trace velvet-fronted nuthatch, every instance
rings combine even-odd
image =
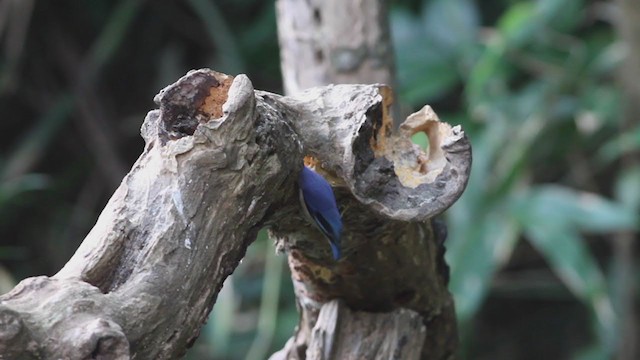
[[[341,215],[339,211],[333,191],[329,183],[320,175],[305,166],[304,165],[298,180],[300,201],[305,214],[312,223],[316,226],[329,242],[334,259],[337,260],[341,257],[341,251],[340,244],[342,229],[342,224]]]

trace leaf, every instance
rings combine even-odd
[[[614,343],[617,321],[604,277],[595,259],[579,234],[579,231],[608,232],[634,228],[636,224],[636,213],[623,206],[596,195],[557,186],[542,186],[530,191],[514,203],[514,214],[519,221],[527,238],[540,252],[548,262],[551,268],[563,281],[570,291],[590,307],[597,321],[597,331],[603,344],[609,346]]]
[[[492,279],[498,268],[508,260],[518,239],[519,230],[516,223],[506,214],[495,211],[484,216],[480,216],[472,222],[466,222],[467,226],[463,228],[459,226],[450,226],[450,235],[447,244],[447,261],[451,269],[451,275],[449,288],[455,298],[457,317],[460,322],[464,322],[470,319],[477,311],[489,290]],[[458,216],[454,205],[449,213],[449,218]]]
[[[634,167],[623,170],[616,180],[615,189],[614,188],[615,197],[619,202],[632,211],[638,213],[640,210],[640,166],[636,166]]]
[[[473,45],[477,37],[480,21],[477,7],[473,1],[465,0],[435,0],[427,3],[423,10],[423,21],[425,32],[433,41],[437,45],[439,50],[449,53],[457,53],[462,51],[466,47]]]
[[[403,70],[398,70],[398,79],[401,85],[400,96],[405,102],[414,106],[418,106],[426,102],[436,100],[442,97],[458,83],[459,77],[455,70],[451,68],[451,63],[435,63],[429,64],[425,63],[419,68],[412,68],[406,65]]]
[[[70,114],[73,110],[74,100],[72,96],[65,94],[59,96],[52,107],[45,112],[38,120],[36,124],[28,131],[18,143],[18,145],[7,158],[6,162],[0,170],[0,177],[3,181],[12,180],[23,175],[31,169],[47,152],[47,148],[61,129],[71,117]]]
[[[555,24],[556,29],[560,28],[567,30],[575,27],[578,23],[579,16],[582,11],[582,0],[566,0],[562,1],[552,0],[540,0],[536,1],[529,1],[515,2],[505,13],[499,20],[497,26],[499,31],[506,41],[508,47],[520,47],[531,41],[535,41],[536,37],[545,33]]]
[[[484,51],[469,74],[469,78],[466,88],[467,96],[472,108],[485,102],[487,98],[508,97],[507,88],[508,76],[510,71],[506,55],[510,50],[522,47],[535,39],[535,35],[544,30],[545,23],[533,1],[514,3],[498,21],[495,35],[490,38]]]
[[[466,95],[472,109],[486,101],[487,98],[495,99],[500,95],[507,95],[500,93],[506,90],[506,79],[507,67],[505,64],[505,50],[504,42],[495,36],[470,71],[466,85]]]
[[[508,47],[522,46],[526,42],[531,41],[534,37],[533,35],[544,25],[537,13],[535,3],[530,1],[514,3],[499,20],[497,26],[499,32],[505,40]]]
[[[429,145],[429,140],[427,135],[423,132],[419,132],[411,136],[411,138],[413,143],[417,145],[422,149],[424,150],[428,149]]]
[[[553,185],[546,185],[537,187],[521,198],[517,206],[523,226],[532,223],[547,227],[551,226],[576,229],[587,232],[612,232],[622,230],[632,230],[637,228],[638,217],[636,213],[622,205],[592,193],[582,192],[564,187]]]
[[[602,163],[608,163],[615,160],[628,153],[640,149],[640,126],[636,127],[636,128],[621,134],[608,141],[600,150],[597,155],[597,159]]]
[[[542,17],[546,19],[549,23],[549,26],[554,28],[554,30],[567,32],[578,26],[583,19],[584,7],[584,0],[565,0],[561,1],[553,0],[539,0],[537,3],[537,7]]]
[[[419,19],[406,11],[396,10],[391,13],[390,25],[394,46],[394,51],[398,72],[398,80],[400,87],[400,97],[406,102],[415,106],[422,105],[427,101],[440,97],[453,88],[459,81],[459,75],[454,60],[451,55],[438,49],[432,38],[424,32]]]
[[[7,202],[25,192],[40,190],[47,188],[50,184],[50,180],[49,176],[41,174],[35,174],[27,174],[10,180],[6,180],[0,183],[0,207],[4,205]]]
[[[627,53],[628,52],[621,48],[620,44],[609,38],[602,39],[596,36],[593,36],[586,41],[588,47],[591,51],[593,59],[590,63],[588,69],[591,77],[597,79],[603,76],[609,76],[619,69],[626,58]]]
[[[224,16],[217,3],[204,0],[189,0],[188,4],[200,18],[210,39],[218,50],[217,55],[217,61],[219,61],[219,69],[227,73],[236,74],[246,72],[246,67],[236,39],[236,35],[231,29],[227,20]]]
[[[598,332],[601,337],[607,337],[601,341],[606,344],[612,344],[615,337],[617,326],[617,320],[603,275],[586,245],[575,230],[562,226],[555,222],[531,222],[524,224],[527,237],[532,244],[542,253],[554,272],[561,278],[570,291],[590,307],[597,320],[599,330]]]
[[[104,67],[113,57],[127,37],[136,15],[139,13],[144,2],[137,0],[123,0],[118,3],[110,14],[107,22],[100,33],[97,39],[93,42],[88,57],[87,68],[85,70],[86,82],[94,81]]]

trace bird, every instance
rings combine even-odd
[[[301,206],[307,218],[324,236],[328,240],[334,260],[338,261],[341,257],[341,239],[343,226],[341,217],[331,185],[320,175],[314,171],[303,165],[298,180]]]

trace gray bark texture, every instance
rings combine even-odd
[[[349,113],[350,120],[328,130],[324,123],[311,120],[295,121],[296,133],[312,135],[302,140],[309,165],[321,164],[327,178],[333,178],[346,227],[343,243],[348,258],[343,262],[318,261],[319,256],[307,256],[321,239],[305,244],[306,235],[295,235],[295,225],[283,222],[272,228],[273,236],[289,246],[289,262],[301,317],[296,333],[272,359],[443,359],[452,358],[458,342],[453,302],[447,290],[448,268],[443,258],[446,227],[431,220],[455,201],[466,184],[471,159],[469,146],[461,130],[441,123],[428,106],[401,123],[401,110],[387,87],[376,85],[382,98]],[[359,1],[341,0],[276,0],[282,72],[286,95],[292,95],[311,87],[339,83],[374,83],[395,84],[393,56],[388,17],[388,2],[384,0]],[[431,144],[425,154],[410,143],[411,134],[422,131],[428,135]],[[349,97],[349,93],[328,100],[339,104]],[[391,132],[399,127],[398,135]],[[340,133],[337,137],[327,131]]]
[[[395,86],[393,59],[386,2],[385,0],[354,1],[348,0],[277,0],[276,3],[280,51],[285,94],[293,94],[308,88],[329,84],[360,83],[381,83]]]
[[[428,107],[408,118],[397,134],[391,132],[390,89],[379,85],[343,85],[314,88],[289,98],[254,90],[246,75],[232,77],[206,69],[193,71],[160,92],[155,99],[160,109],[149,112],[141,129],[147,146],[103,211],[96,224],[69,262],[54,277],[27,278],[0,299],[0,359],[179,359],[198,336],[226,277],[233,272],[260,228],[269,226],[279,248],[288,254],[299,305],[304,309],[298,330],[283,350],[272,356],[276,359],[446,358],[451,356],[456,339],[452,300],[446,289],[447,269],[443,259],[444,230],[430,219],[451,205],[464,190],[470,169],[471,150],[462,129],[441,123]],[[296,179],[304,160],[333,182],[344,219],[344,258],[333,262],[324,238],[303,217],[298,198]],[[410,142],[410,134],[425,130],[432,144],[428,155]]]
[[[271,359],[447,359],[453,357],[457,343],[457,335],[453,301],[447,289],[448,269],[443,256],[446,227],[432,219],[451,205],[463,191],[468,178],[471,162],[470,146],[462,130],[439,121],[435,113],[427,106],[404,121],[397,133],[393,133],[389,107],[392,99],[389,87],[378,85],[332,85],[313,89],[280,100],[299,111],[292,125],[303,145],[305,161],[333,183],[345,226],[342,238],[344,260],[334,262],[322,236],[317,232],[308,232],[309,226],[299,217],[285,217],[270,227],[272,236],[287,253],[301,318],[295,334],[281,351],[273,355]],[[411,142],[411,135],[422,130],[428,135],[430,146],[427,154]],[[342,311],[328,311],[335,316],[319,316],[334,298],[343,301]],[[354,318],[365,319],[363,327],[350,326],[349,337],[345,337],[342,331],[344,324]],[[417,318],[424,328],[407,326],[406,317]],[[323,330],[324,342],[316,341],[314,334],[321,329],[341,329],[334,332]],[[390,337],[399,340],[393,347],[380,348]],[[329,117],[324,121],[318,119],[319,105]],[[367,339],[377,351],[363,346],[362,339]],[[403,321],[390,321],[389,316],[404,317]],[[341,354],[321,358],[316,354]],[[409,341],[417,336],[421,338],[419,342]],[[404,346],[419,343],[419,348]],[[327,109],[341,109],[339,114]],[[324,349],[331,344],[331,352]]]

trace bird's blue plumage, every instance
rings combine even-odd
[[[342,230],[342,222],[333,191],[329,183],[321,176],[305,166],[304,165],[299,177],[299,182],[301,202],[314,224],[316,225],[329,241],[334,259],[339,259],[341,255],[340,241]]]

